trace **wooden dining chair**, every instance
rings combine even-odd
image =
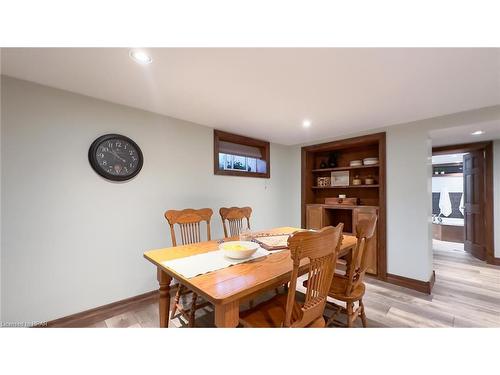
[[[207,231],[206,236],[207,240],[211,241],[211,235],[210,222],[213,212],[211,208],[204,208],[201,209],[167,210],[164,215],[168,222],[170,227],[171,237],[173,246],[177,246],[177,242],[174,225],[178,224],[180,233],[181,244],[184,245],[200,242],[202,241],[201,228],[201,223],[206,222]],[[175,317],[177,310],[187,319],[189,327],[194,327],[195,317],[195,311],[210,304],[207,302],[197,304],[198,295],[191,291],[181,284],[179,284],[174,301],[173,308],[171,314],[171,320]],[[180,302],[181,296],[192,294],[192,302],[190,308],[186,309]]]
[[[250,229],[250,217],[252,213],[252,207],[229,207],[231,208],[222,207],[219,211],[222,220],[224,232],[224,237],[234,236],[238,236],[242,230],[246,229]],[[229,227],[229,233],[227,228],[226,223],[228,223]],[[246,228],[245,225],[245,220],[246,222]]]
[[[367,326],[365,310],[362,299],[365,293],[364,276],[368,267],[367,263],[368,255],[366,250],[375,233],[377,220],[377,215],[374,214],[367,219],[360,220],[356,228],[357,243],[352,255],[352,259],[350,266],[345,275],[335,273],[333,279],[328,295],[330,297],[345,303],[347,307],[340,306],[332,302],[328,301],[327,306],[334,309],[334,314],[328,319],[327,326],[333,323],[340,325],[335,319],[339,313],[343,313],[347,314],[347,327],[352,327],[358,316],[361,320],[363,327]],[[358,307],[354,310],[354,304],[358,301]]]
[[[251,229],[250,224],[250,217],[252,213],[252,207],[229,207],[231,208],[222,207],[219,211],[222,220],[224,232],[224,237],[235,237],[239,236],[240,232],[245,229]],[[249,302],[249,306],[253,308],[254,302],[253,298]],[[279,294],[279,288],[276,288],[274,293]],[[286,283],[283,287],[284,287],[286,291],[288,287]],[[227,228],[226,223],[228,223],[229,227],[229,233]]]
[[[278,295],[246,311],[240,312],[240,323],[245,327],[325,327],[323,314],[342,239],[343,223],[334,227],[326,227],[318,231],[302,231],[294,233],[289,239],[288,244],[293,265],[288,293],[284,295]],[[309,261],[307,268],[309,282],[303,303],[297,300],[296,286],[301,262],[306,257]]]

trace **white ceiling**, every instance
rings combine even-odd
[[[477,142],[498,139],[500,139],[500,119],[496,121],[485,122],[477,124],[473,124],[465,126],[440,129],[431,131],[430,134],[433,146],[443,146]],[[483,135],[472,135],[472,133],[479,130],[485,131]]]
[[[482,107],[500,104],[500,49],[403,49],[367,49],[278,49],[257,49],[169,48],[147,49],[155,61],[147,66],[138,65],[128,57],[129,49],[107,48],[24,48],[20,49],[2,49],[1,69],[3,74],[194,122],[208,126],[285,144],[295,144]],[[301,124],[304,117],[313,121],[310,129],[303,129]]]

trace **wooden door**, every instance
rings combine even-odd
[[[318,230],[322,228],[323,226],[323,207],[320,205],[307,205],[306,210],[306,229],[313,229]]]
[[[475,257],[482,260],[486,260],[485,235],[485,226],[484,203],[485,196],[484,171],[484,152],[482,151],[474,151],[464,155],[463,164],[464,188],[464,226],[465,234],[464,249]]]
[[[368,242],[366,250],[368,254],[367,255],[368,268],[367,271],[368,273],[376,275],[377,273],[378,235],[377,236],[379,226],[377,222],[377,227],[374,235],[371,241]],[[378,215],[378,209],[371,207],[358,207],[353,210],[353,223],[355,228],[359,220],[368,219],[374,214]]]

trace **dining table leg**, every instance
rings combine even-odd
[[[215,304],[215,323],[216,327],[221,328],[233,328],[238,326],[239,322],[239,301],[234,301],[224,304]]]
[[[168,328],[169,321],[170,299],[170,285],[172,277],[158,267],[157,273],[157,277],[159,284],[159,310],[160,328]]]

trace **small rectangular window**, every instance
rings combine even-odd
[[[214,173],[220,175],[227,175],[270,178],[270,147],[269,142],[220,131],[214,129]]]

